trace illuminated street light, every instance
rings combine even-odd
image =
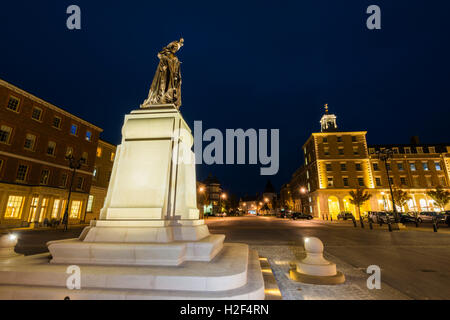
[[[390,188],[391,198],[393,206],[394,218],[396,223],[398,223],[399,222],[398,213],[396,208],[395,201],[392,188],[388,165],[387,163],[391,157],[392,159],[393,157],[393,151],[390,149],[384,149],[384,150],[376,152],[377,156],[378,156],[379,160],[384,162],[388,180],[389,188]]]
[[[306,188],[305,187],[301,187],[300,189],[300,193],[305,194],[306,194]]]

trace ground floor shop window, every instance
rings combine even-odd
[[[70,218],[73,219],[78,219],[80,215],[82,203],[81,201],[72,201],[72,204],[70,212]]]
[[[45,218],[47,213],[48,203],[48,198],[45,198],[42,200],[40,214],[39,218],[39,222],[43,222],[43,221]]]
[[[93,195],[89,195],[87,206],[87,212],[91,213],[93,208],[94,197]]]
[[[20,218],[22,209],[23,207],[24,197],[18,196],[9,196],[6,211],[4,217],[7,219],[16,219]]]
[[[31,201],[30,208],[29,217],[28,221],[30,222],[34,222],[36,217],[36,215],[39,199],[38,197],[33,197]]]
[[[61,200],[57,199],[55,199],[53,205],[52,213],[51,218],[53,219],[57,219],[59,216]]]

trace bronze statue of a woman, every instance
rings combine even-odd
[[[178,110],[181,106],[181,87],[182,81],[181,77],[180,62],[175,54],[177,53],[184,44],[184,40],[182,37],[179,41],[175,41],[171,43],[158,54],[160,61],[150,89],[148,98],[140,108],[148,108],[155,105],[168,104],[174,104]]]

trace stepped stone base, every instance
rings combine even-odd
[[[62,300],[66,297],[75,300],[197,300],[207,299],[214,300],[222,299],[257,300],[264,299],[264,282],[257,252],[249,250],[248,246],[243,244],[225,244],[223,249],[211,262],[186,262],[179,267],[123,266],[112,266],[80,265],[81,271],[81,290],[67,290],[66,281],[70,275],[66,273],[68,265],[50,264],[48,254],[4,260],[0,262],[0,299],[27,300],[31,299],[44,300]]]

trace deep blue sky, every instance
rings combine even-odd
[[[449,1],[374,0],[344,1],[329,0],[279,1],[209,1],[205,2],[183,1],[29,1],[18,0],[3,3],[0,12],[1,45],[0,56],[0,77],[103,128],[103,138],[113,143],[119,143],[124,114],[139,107],[147,95],[158,61],[157,52],[171,41],[185,37],[185,46],[178,55],[183,62],[183,115],[192,128],[194,120],[202,120],[205,128],[264,128],[281,130],[280,173],[271,178],[276,188],[287,182],[295,169],[302,164],[301,147],[312,132],[318,132],[323,103],[329,103],[332,112],[338,115],[338,124],[342,130],[368,130],[368,143],[408,143],[411,135],[418,135],[423,142],[448,142],[450,65],[449,58]],[[217,175],[227,189],[241,193],[255,193],[264,188],[267,177],[259,177],[259,166],[199,166],[197,176],[202,180],[211,172]],[[73,3],[82,8],[82,31],[69,31],[66,27],[66,8]],[[369,31],[366,27],[366,9],[373,3],[382,8],[382,31]]]

